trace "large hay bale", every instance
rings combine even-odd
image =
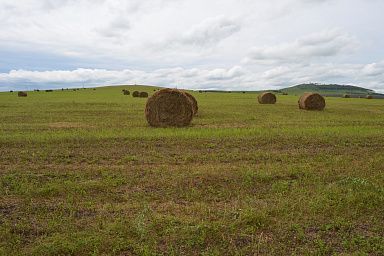
[[[188,97],[185,93],[179,90],[175,89],[163,89],[153,94],[147,101],[145,110],[145,114],[147,121],[151,126],[156,127],[167,127],[172,126],[179,127],[188,126],[191,122],[193,118],[193,108],[192,103]]]
[[[146,92],[140,92],[139,97],[144,98],[148,98],[149,94]]]
[[[123,94],[126,95],[130,95],[130,91],[126,90],[123,90]]]
[[[344,93],[343,98],[351,98],[351,95],[347,94],[345,94]]]
[[[276,102],[276,98],[275,94],[268,92],[267,92],[260,94],[258,97],[258,102],[261,104],[275,104]]]
[[[18,93],[18,97],[27,97],[27,93],[25,92],[19,91]]]
[[[366,99],[373,99],[373,96],[372,95],[368,95],[367,94]]]
[[[196,98],[194,96],[187,92],[184,92],[185,94],[191,102],[192,104],[193,114],[196,115],[198,111],[198,104]]]
[[[317,93],[304,93],[300,98],[298,102],[299,103],[299,107],[300,109],[311,110],[323,110],[325,107],[325,101],[324,97]]]
[[[139,97],[140,96],[140,92],[138,91],[134,91],[132,94],[133,97]]]

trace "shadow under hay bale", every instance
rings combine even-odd
[[[147,121],[150,126],[157,127],[181,127],[188,126],[191,122],[193,118],[193,109],[192,102],[185,93],[179,90],[175,89],[162,89],[151,96],[147,101],[145,110],[145,114]]]
[[[126,95],[130,95],[130,91],[126,90],[123,90],[123,94]]]
[[[19,93],[18,91],[18,97],[27,97],[27,93],[25,92],[20,91]]]
[[[187,92],[184,92],[185,94],[191,102],[192,104],[193,114],[196,115],[198,111],[198,104],[196,98],[194,96]]]
[[[304,93],[300,98],[298,102],[299,106],[300,109],[309,110],[320,110],[320,111],[324,109],[326,104],[325,105],[325,101],[324,97],[317,93]]]
[[[372,95],[368,95],[367,94],[366,99],[373,99],[373,96]]]
[[[140,92],[139,97],[144,98],[148,98],[149,94],[146,92]]]
[[[134,91],[132,94],[133,97],[140,97],[140,92],[138,91]]]
[[[261,104],[275,104],[276,102],[276,98],[275,94],[268,92],[267,92],[260,94],[258,97],[258,102]]]
[[[345,94],[344,93],[343,98],[351,98],[351,95],[347,94]]]

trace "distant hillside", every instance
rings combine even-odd
[[[321,84],[312,83],[308,84],[302,84],[280,90],[281,92],[291,94],[301,94],[305,92],[315,92],[324,95],[341,95],[345,94],[358,95],[381,95],[372,90],[360,87],[349,85],[327,84]]]

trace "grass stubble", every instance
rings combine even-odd
[[[15,93],[0,93],[0,255],[250,255],[254,254],[265,255],[330,255],[335,254],[384,255],[384,102],[379,100],[328,98],[326,110],[312,112],[299,110],[297,106],[298,96],[279,96],[276,105],[259,105],[255,94],[192,93],[199,102],[199,114],[188,128],[149,128],[144,117],[145,99],[123,96],[122,89],[152,92],[152,88],[124,86],[75,91],[29,92],[27,98],[18,98]]]

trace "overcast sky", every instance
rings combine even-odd
[[[308,82],[352,84],[384,92],[384,14],[384,0],[378,0],[16,0],[0,0],[0,90],[22,90],[38,88],[54,88],[122,84],[147,84],[172,87],[195,89],[254,90],[263,89],[275,89]]]

